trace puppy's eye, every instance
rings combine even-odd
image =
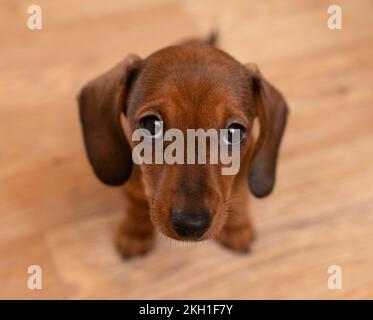
[[[224,131],[223,138],[223,142],[228,145],[236,145],[240,144],[245,140],[246,134],[246,129],[241,124],[235,123],[231,123]]]
[[[141,119],[139,124],[141,129],[146,129],[146,136],[148,136],[152,138],[158,138],[162,133],[162,129],[163,123],[157,116],[153,115],[148,115],[150,116],[146,116]]]

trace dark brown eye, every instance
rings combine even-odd
[[[147,130],[146,135],[153,138],[156,138],[161,134],[162,130],[163,123],[162,122],[157,116],[153,115],[143,117],[140,121],[140,128],[143,129]]]
[[[244,140],[246,136],[246,131],[245,127],[238,123],[231,123],[224,131],[223,138],[223,142],[228,145],[236,145],[241,144]]]

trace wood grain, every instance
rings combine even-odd
[[[343,10],[343,29],[332,31],[327,28],[327,1],[205,1],[97,0],[37,1],[43,10],[43,30],[33,31],[26,28],[28,1],[2,0],[0,14],[0,37],[1,41],[0,78],[0,298],[112,298],[116,299],[195,298],[323,298],[373,298],[373,59],[373,4],[370,0],[338,1]],[[221,248],[213,242],[184,245],[160,236],[155,250],[145,258],[124,262],[115,254],[112,239],[121,216],[120,190],[102,186],[92,174],[84,153],[77,113],[76,94],[85,82],[113,65],[131,51],[144,56],[161,47],[187,37],[206,34],[214,26],[221,31],[221,47],[243,62],[256,62],[264,75],[283,91],[291,107],[291,116],[281,154],[277,186],[273,195],[265,200],[252,200],[252,212],[258,236],[251,256],[239,256]],[[39,264],[43,269],[43,291],[29,290],[26,285],[29,264]],[[329,290],[327,286],[327,268],[333,264],[341,265],[343,272],[343,290]]]

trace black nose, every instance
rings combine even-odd
[[[195,210],[191,211],[177,209],[172,212],[170,217],[172,226],[175,231],[178,235],[182,237],[199,238],[207,231],[211,224],[211,215],[209,211],[205,209]]]

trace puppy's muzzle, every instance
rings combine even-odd
[[[200,209],[191,211],[182,209],[177,209],[172,211],[170,218],[172,227],[178,236],[185,238],[197,239],[203,236],[209,228],[211,224],[212,218],[211,213],[206,209]]]

